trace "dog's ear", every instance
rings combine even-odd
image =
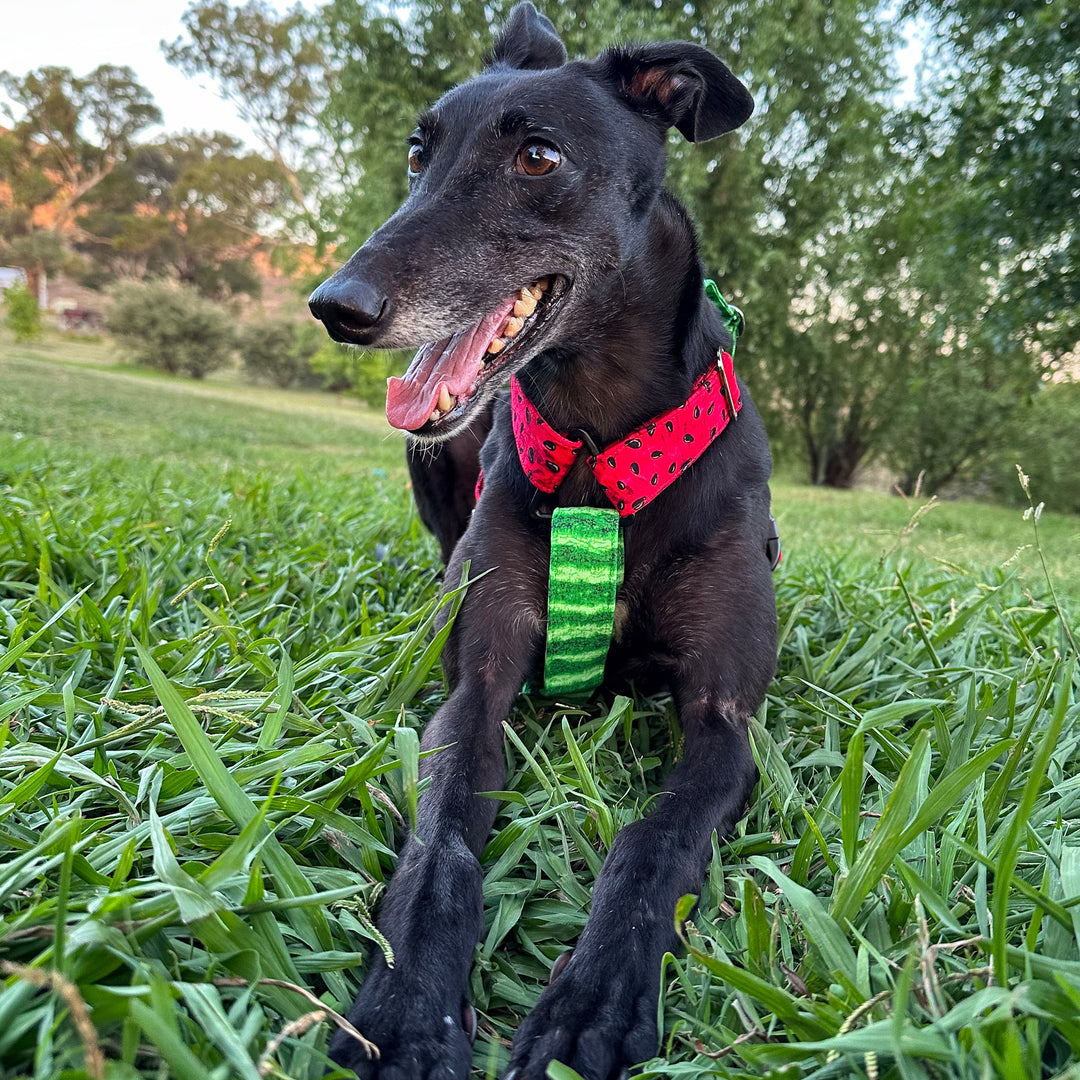
[[[493,47],[487,59],[488,65],[501,64],[517,69],[544,69],[561,67],[567,60],[566,48],[550,20],[539,13],[529,0],[524,0],[513,7],[506,21],[496,36]]]
[[[660,42],[639,46],[621,46],[607,50],[596,62],[603,77],[612,82],[622,97],[634,108],[654,115],[669,126],[674,126],[690,142],[703,142],[735,129],[749,118],[754,108],[753,96],[724,63],[704,47],[688,42]]]

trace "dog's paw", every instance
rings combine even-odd
[[[548,1064],[554,1060],[570,1066],[586,1080],[612,1080],[627,1075],[628,1068],[654,1056],[658,1044],[657,1013],[658,977],[632,966],[609,968],[592,965],[575,955],[544,992],[521,1026],[513,1042],[510,1065],[503,1080],[546,1080]]]
[[[349,1015],[350,1021],[364,1036],[378,1047],[378,1055],[369,1057],[365,1047],[346,1032],[338,1031],[330,1042],[329,1055],[337,1064],[353,1069],[361,1080],[468,1080],[472,1063],[471,1041],[475,1036],[475,1011],[467,1004],[460,1008],[431,1010],[411,1005],[395,1008],[393,997],[366,1009],[360,1000]]]

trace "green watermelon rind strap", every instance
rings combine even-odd
[[[549,570],[547,639],[544,669],[544,694],[550,695],[580,694],[591,690],[601,683],[614,628],[615,599],[623,577],[623,540],[619,514],[614,508],[560,507],[554,510],[551,522],[551,553]]]

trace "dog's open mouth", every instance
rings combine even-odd
[[[418,435],[434,438],[449,434],[471,405],[481,398],[486,387],[496,389],[514,366],[514,358],[523,355],[528,342],[546,319],[554,305],[566,293],[567,281],[559,275],[541,278],[523,287],[476,323],[450,337],[422,346],[403,377],[388,379],[386,414],[391,425]]]

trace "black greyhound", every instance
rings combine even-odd
[[[662,189],[668,128],[699,142],[742,125],[754,108],[750,94],[715,55],[689,42],[612,48],[591,62],[570,62],[552,24],[526,2],[514,8],[481,75],[452,90],[419,119],[409,152],[410,192],[404,206],[311,296],[311,308],[335,340],[379,347],[422,346],[403,380],[391,380],[387,416],[435,455],[410,462],[421,510],[449,556],[446,583],[457,584],[468,560],[473,580],[442,655],[452,692],[425,730],[423,773],[431,779],[380,910],[379,925],[395,951],[393,969],[377,953],[349,1018],[382,1052],[369,1061],[360,1044],[339,1032],[330,1054],[366,1079],[441,1080],[468,1076],[476,1015],[468,1001],[469,970],[482,925],[480,853],[494,821],[496,803],[475,793],[502,789],[505,779],[502,724],[527,679],[537,676],[544,652],[550,533],[519,457],[503,384],[511,374],[554,430],[586,432],[602,447],[683,402],[732,338],[705,292],[693,226],[679,203]],[[592,1080],[607,1080],[655,1054],[661,958],[677,946],[672,917],[678,897],[698,890],[710,856],[712,832],[727,833],[742,815],[757,776],[746,723],[761,703],[774,670],[777,622],[766,540],[770,533],[769,453],[760,418],[741,385],[742,411],[678,479],[633,517],[625,536],[625,569],[605,679],[613,683],[650,672],[671,688],[685,736],[683,756],[647,815],[622,830],[606,858],[584,933],[517,1032],[505,1080],[539,1080],[554,1059]],[[582,454],[551,501],[563,506],[612,506]],[[487,424],[492,430],[482,449],[484,491],[470,517],[477,449]]]

